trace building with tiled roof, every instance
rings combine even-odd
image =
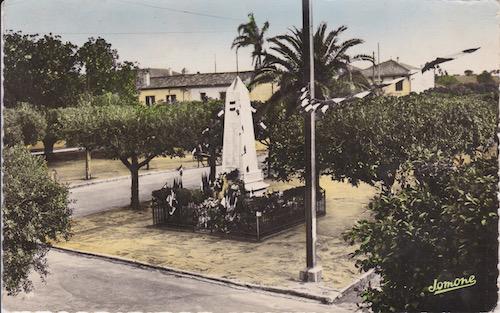
[[[397,82],[387,87],[383,88],[385,94],[397,96],[407,95],[411,92],[416,92],[418,93],[434,87],[434,74],[432,71],[428,71],[422,74],[419,68],[414,66],[390,59],[381,63],[362,70],[361,73],[370,81],[376,83],[384,83],[397,80]]]
[[[239,73],[233,72],[205,73],[187,74],[180,74],[156,76],[143,72],[143,76],[139,79],[138,88],[140,92],[139,100],[149,105],[159,102],[163,102],[172,103],[178,101],[203,101],[209,99],[224,99],[226,90],[237,76],[248,86],[253,76],[253,71],[244,71]],[[275,89],[275,84],[263,84],[253,87],[250,93],[252,101],[265,101],[270,98]]]

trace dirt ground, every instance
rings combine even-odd
[[[156,265],[161,265],[223,278],[271,286],[289,287],[298,283],[298,274],[305,264],[305,225],[298,226],[286,232],[258,243],[235,241],[197,233],[172,231],[153,227],[151,210],[133,211],[129,209],[119,209],[75,219],[73,229],[74,235],[70,241],[58,244],[61,247],[122,257]],[[318,219],[318,253],[319,261],[323,268],[324,286],[337,290],[346,286],[356,278],[359,274],[348,254],[355,250],[343,241],[341,233],[351,227],[356,220],[367,216],[366,206],[375,193],[375,188],[363,184],[355,188],[346,183],[333,182],[324,176],[321,180],[321,186],[326,189],[327,205],[327,215]],[[293,181],[291,184],[273,183],[271,188],[277,190],[299,184]]]
[[[60,160],[52,161],[47,164],[52,175],[55,169],[58,180],[65,183],[78,183],[85,182],[85,160],[82,152],[80,155],[68,160]],[[91,169],[92,179],[100,179],[130,175],[130,172],[120,160],[116,160],[100,158],[93,158],[91,161]],[[139,173],[144,173],[156,171],[176,169],[182,164],[184,168],[190,168],[195,167],[199,164],[193,159],[191,153],[182,158],[158,157],[155,158],[151,161],[149,171],[145,166],[140,169]],[[205,166],[208,164],[204,161]]]
[[[50,173],[54,176],[54,171],[58,180],[64,183],[72,184],[85,182],[85,156],[83,152],[69,153],[63,156],[55,158],[48,163]],[[107,159],[100,157],[93,156],[91,162],[91,173],[92,179],[102,179],[130,175],[129,170],[118,160]],[[176,169],[181,165],[185,168],[193,168],[198,166],[198,163],[189,152],[184,158],[157,157],[151,160],[149,170],[145,166],[140,169],[140,173]],[[266,147],[261,143],[256,140],[256,150],[260,153],[266,153]],[[40,142],[31,148],[35,150],[43,150],[43,144]],[[64,148],[65,146],[63,141],[56,143],[55,148]],[[203,165],[200,162],[200,166],[208,166],[206,158]]]

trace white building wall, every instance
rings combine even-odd
[[[213,99],[220,99],[220,92],[226,92],[226,89],[230,86],[223,86],[221,87],[209,87],[193,88],[189,88],[189,91],[191,100],[196,101],[201,101],[201,93],[206,93],[207,97]]]
[[[419,93],[431,88],[435,88],[435,79],[433,71],[426,71],[426,72],[422,74],[420,70],[418,72],[411,76],[411,91],[414,92]]]

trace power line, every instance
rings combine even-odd
[[[50,33],[61,35],[143,35],[166,34],[189,34],[212,33],[233,33],[233,31],[221,31],[212,30],[208,31],[174,31],[152,32],[57,32],[51,31]],[[49,32],[44,32],[47,33]]]
[[[188,14],[192,15],[208,17],[220,19],[237,21],[241,21],[241,19],[231,17],[216,15],[205,13],[186,10],[178,9],[167,7],[158,6],[145,3],[142,2],[140,3],[124,0],[117,0],[117,1],[130,4],[136,5],[153,8],[166,10],[174,12]]]

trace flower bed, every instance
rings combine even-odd
[[[298,187],[280,192],[269,193],[261,197],[249,197],[241,181],[237,180],[228,181],[226,176],[221,176],[211,188],[204,188],[204,191],[198,190],[190,190],[179,187],[165,187],[153,192],[152,211],[154,225],[163,225],[171,228],[184,229],[200,232],[223,235],[228,237],[259,241],[301,223],[305,222],[304,199],[305,191],[304,187]],[[326,214],[325,193],[322,189],[318,191],[316,208],[317,216],[322,216]]]

